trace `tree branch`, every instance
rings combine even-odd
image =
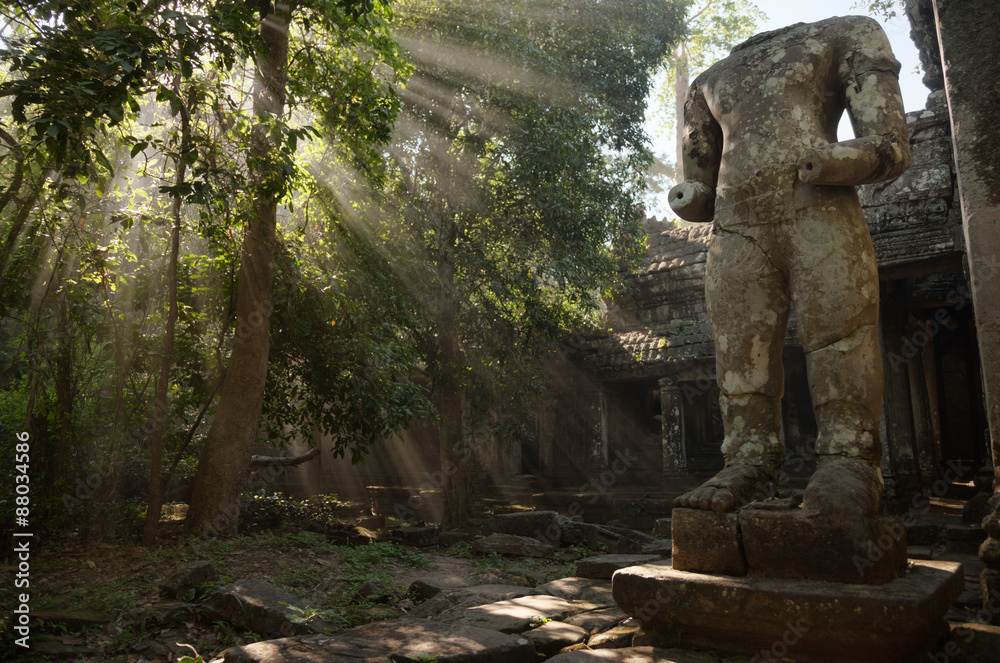
[[[313,448],[308,452],[299,456],[287,457],[283,457],[259,455],[252,455],[250,462],[250,467],[253,468],[271,466],[275,465],[280,466],[290,466],[302,464],[319,456],[320,452],[320,448]]]

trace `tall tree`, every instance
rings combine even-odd
[[[391,83],[397,83],[405,65],[387,31],[388,6],[382,2],[343,0],[339,2],[301,2],[293,8],[302,27],[296,35],[290,30],[293,7],[279,2],[269,7],[261,24],[262,48],[255,71],[253,109],[255,124],[247,157],[251,198],[238,278],[234,344],[216,413],[199,461],[187,523],[188,531],[226,536],[236,532],[239,501],[259,427],[268,370],[271,314],[274,308],[273,283],[278,204],[290,194],[297,141],[309,132],[293,128],[285,108],[289,93],[294,92],[304,108],[316,113],[328,134],[364,170],[374,173],[380,169],[374,146],[387,139],[398,105]],[[302,47],[302,63],[290,63],[289,46],[294,35]],[[329,82],[340,77],[339,86],[331,89]],[[297,76],[293,83],[288,76],[290,68]]]
[[[652,73],[681,32],[682,4],[652,0],[630,0],[612,3],[589,0],[505,0],[476,5],[449,0],[400,0],[398,36],[418,68],[404,95],[405,108],[391,152],[395,162],[396,203],[413,242],[419,246],[435,277],[422,297],[431,325],[423,346],[440,418],[439,437],[445,523],[466,520],[471,504],[471,462],[481,451],[472,440],[476,430],[491,429],[502,442],[512,441],[516,423],[524,421],[532,393],[540,387],[538,360],[553,339],[592,318],[622,265],[636,259],[642,248],[638,203],[649,155],[641,126]]]
[[[664,60],[665,77],[656,94],[662,126],[671,128],[675,146],[675,169],[678,179],[683,179],[680,170],[683,133],[682,124],[678,119],[683,117],[683,105],[691,77],[698,74],[719,58],[725,55],[730,48],[753,35],[757,28],[757,24],[766,17],[751,0],[683,0],[686,13],[686,28],[684,38],[676,43]]]
[[[234,292],[235,332],[227,377],[200,465],[189,527],[223,534],[235,531],[237,499],[256,437],[267,372],[274,252],[278,241],[278,204],[290,200],[295,183],[308,180],[294,161],[299,144],[324,132],[334,150],[367,176],[377,179],[380,159],[376,145],[387,140],[399,104],[393,86],[400,83],[408,66],[387,31],[388,4],[370,0],[315,0],[275,4],[238,1],[168,2],[25,0],[4,13],[17,28],[0,51],[0,57],[15,75],[0,83],[0,97],[10,98],[11,118],[20,135],[4,129],[12,159],[4,160],[20,183],[36,176],[19,165],[28,155],[58,171],[69,182],[83,182],[99,198],[110,187],[121,164],[115,148],[123,142],[133,157],[166,146],[163,139],[131,136],[130,129],[153,90],[172,115],[183,115],[185,101],[171,85],[180,78],[186,90],[195,77],[213,81],[218,89],[207,97],[201,89],[202,107],[212,109],[230,145],[228,152],[210,144],[206,133],[192,134],[199,142],[189,150],[181,149],[175,182],[160,187],[178,206],[200,206],[199,230],[211,243],[242,229],[242,248]],[[135,417],[121,393],[126,382],[135,387],[137,403],[165,405],[143,395],[153,372],[135,375],[143,363],[126,354],[130,329],[115,337],[116,393],[112,419],[117,422],[107,446],[114,448]],[[132,227],[142,237],[147,219],[108,203],[95,216],[123,219],[120,247],[138,239],[126,229]],[[111,329],[118,331],[116,280],[115,263],[99,279]],[[238,76],[248,59],[256,74],[249,122],[242,114]],[[28,226],[15,217],[6,229],[5,260]],[[12,201],[5,190],[2,203],[30,208],[30,197]],[[313,120],[316,128],[294,122],[293,110]],[[161,378],[171,353],[168,341],[160,366]],[[159,395],[169,383],[168,377],[154,381]],[[178,247],[173,230],[169,242],[171,256]],[[145,267],[132,255],[135,275]],[[165,432],[154,427],[154,447]],[[288,43],[295,43],[295,58],[288,58]],[[223,323],[219,338],[224,340],[229,324]],[[228,180],[229,189],[220,188],[217,180]],[[155,467],[150,485],[158,486]]]

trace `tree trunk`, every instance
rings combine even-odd
[[[689,60],[686,45],[682,44],[680,53],[676,61],[674,90],[675,94],[675,135],[676,165],[675,170],[678,182],[684,181],[683,164],[684,110],[684,104],[689,84]]]
[[[45,487],[46,495],[53,497],[68,484],[67,470],[67,462],[69,455],[69,448],[73,439],[73,408],[75,397],[72,372],[73,342],[69,319],[68,287],[66,282],[72,272],[72,260],[68,259],[62,270],[60,281],[62,285],[57,304],[56,352],[54,389],[59,408],[59,434],[57,446],[48,454],[50,467]]]
[[[237,325],[230,359],[216,412],[200,458],[186,523],[187,531],[204,536],[230,536],[236,533],[239,511],[239,498],[247,476],[262,409],[268,362],[273,264],[273,247],[275,236],[280,172],[272,157],[276,150],[273,138],[268,131],[268,120],[281,114],[284,108],[288,53],[288,6],[278,2],[262,23],[261,32],[267,50],[258,65],[254,88],[254,114],[260,121],[252,133],[249,160],[249,180],[255,197],[241,253],[236,310]]]
[[[471,462],[473,455],[470,445],[464,440],[462,371],[463,365],[459,343],[457,307],[454,283],[454,267],[446,256],[439,262],[438,271],[442,289],[438,319],[439,345],[439,374],[435,390],[437,394],[437,408],[440,416],[439,429],[439,445],[441,462],[443,507],[442,524],[454,525],[466,522],[471,514],[472,499],[471,480]]]
[[[163,449],[163,437],[168,408],[167,400],[174,349],[175,330],[178,313],[178,264],[181,222],[182,198],[178,193],[173,200],[171,241],[167,275],[168,295],[168,315],[166,323],[163,355],[154,400],[148,504],[142,539],[143,546],[151,546],[155,544],[164,497],[164,485],[161,479],[161,469]],[[183,102],[180,106],[181,132],[180,155],[177,161],[176,185],[180,187],[185,182],[187,163],[185,157],[190,145],[189,110]]]

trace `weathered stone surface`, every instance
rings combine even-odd
[[[1000,61],[979,56],[982,51],[995,48],[995,35],[1000,28],[1000,4],[985,2],[959,2],[936,0],[935,13],[950,112],[968,264],[982,379],[995,477],[1000,478],[1000,289],[996,288],[1000,235],[1000,176],[996,155],[1000,150],[1000,107],[995,89],[986,83],[1000,78]],[[997,535],[1000,526],[987,527],[988,521],[1000,521],[1000,492],[994,490],[993,511],[983,522],[990,537],[980,549],[980,558],[994,573],[982,576],[983,588],[996,587],[996,577],[1000,572],[1000,539]],[[994,613],[994,624],[1000,621]]]
[[[389,581],[378,578],[371,578],[360,586],[354,594],[354,600],[365,600],[377,602],[384,602],[388,600],[392,597],[394,590],[393,584]]]
[[[591,525],[584,522],[579,518],[572,519],[559,514],[558,520],[560,531],[560,544],[566,546],[583,545],[589,547],[593,547],[597,545],[597,530]]]
[[[979,577],[982,600],[982,605],[985,611],[984,616],[988,615],[990,619],[990,623],[1000,627],[1000,571],[987,567],[982,570]],[[987,541],[996,541],[996,539],[990,539]]]
[[[597,634],[593,636],[587,641],[587,645],[592,649],[619,649],[631,646],[633,638],[641,626],[635,620],[631,620],[626,623],[614,627],[606,631]]]
[[[422,527],[408,527],[392,530],[390,536],[393,541],[406,545],[419,548],[436,546],[439,542],[440,528],[434,525]]]
[[[535,589],[504,584],[488,585],[484,584],[452,590],[444,590],[418,606],[410,612],[410,616],[416,618],[429,618],[475,606],[532,595],[539,593]]]
[[[424,600],[429,599],[445,590],[457,589],[470,586],[468,582],[463,577],[453,574],[426,577],[412,582],[408,589],[408,593],[416,598]]]
[[[575,564],[575,575],[582,578],[599,579],[610,579],[616,570],[630,566],[638,565],[658,560],[662,556],[649,554],[641,555],[630,555],[615,554],[596,556],[577,560]]]
[[[619,571],[614,577],[614,596],[619,606],[649,629],[680,636],[680,645],[754,655],[783,641],[787,656],[828,660],[832,656],[858,663],[865,661],[907,662],[929,650],[946,632],[943,615],[962,591],[963,581],[959,564],[918,560],[906,575],[881,586],[823,582],[730,577],[677,571],[664,564],[651,564]]]
[[[494,552],[502,554],[530,557],[550,557],[555,551],[556,547],[541,542],[533,538],[507,534],[492,534],[484,538],[475,540],[472,545],[475,552],[486,554]]]
[[[309,632],[311,628],[295,621],[308,606],[305,602],[266,581],[254,579],[244,579],[219,588],[208,597],[201,607],[201,613],[208,620],[224,620],[236,626],[264,634],[272,634],[291,635]],[[316,628],[323,627],[317,623]]]
[[[985,530],[978,526],[959,525],[954,524],[946,526],[945,531],[946,538],[950,541],[959,541],[979,544],[983,542],[987,537]]]
[[[747,574],[747,566],[741,543],[737,516],[733,513],[718,514],[713,511],[675,508],[672,514],[672,565],[676,570],[742,576]]]
[[[941,531],[940,525],[933,523],[916,522],[906,526],[906,530],[907,542],[912,545],[931,545],[935,544]]]
[[[672,540],[668,538],[657,540],[643,546],[641,550],[642,554],[656,555],[662,558],[671,557],[672,553]]]
[[[401,663],[418,660],[420,655],[431,656],[439,663],[531,663],[537,659],[532,644],[523,638],[458,624],[447,624],[411,619],[398,619],[358,627],[332,636],[318,635],[267,641],[226,650],[222,656],[224,663],[340,663],[344,661],[356,661],[360,663],[387,663],[391,661]]]
[[[561,534],[560,515],[554,511],[525,511],[498,515],[490,518],[481,526],[482,534],[507,534],[532,538],[549,545],[560,546]]]
[[[961,663],[1000,663],[1000,626],[976,623],[952,624],[951,637],[932,651],[926,660],[936,663],[950,662]]]
[[[211,562],[207,560],[200,560],[181,565],[172,573],[159,583],[160,596],[173,599],[182,599],[187,591],[202,584],[213,580],[217,577],[217,573]]]
[[[538,627],[524,633],[523,637],[533,643],[537,653],[552,656],[565,647],[583,642],[589,634],[583,628],[560,621],[550,621]]]
[[[707,653],[685,651],[678,649],[661,649],[650,647],[635,647],[622,649],[605,649],[589,651],[583,650],[567,652],[548,659],[551,663],[596,663],[600,662],[613,663],[718,663],[718,659]]]
[[[536,586],[538,592],[572,600],[581,600],[609,606],[614,604],[610,580],[576,577],[567,577]]]
[[[662,538],[669,538],[671,535],[671,528],[672,518],[661,518],[656,520],[652,532],[654,536]]]
[[[810,516],[802,509],[774,512],[755,509],[751,506],[739,511],[738,516],[749,574],[761,577],[822,580],[849,583],[883,584],[901,575],[906,569],[907,550],[906,531],[899,519],[887,517],[832,520]]]
[[[602,606],[584,601],[573,601],[547,595],[533,595],[469,608],[452,613],[450,618],[469,625],[496,630],[506,633],[522,633],[538,622],[546,619],[562,621],[567,617],[582,612],[596,609]]]
[[[607,630],[619,624],[628,618],[628,615],[615,606],[576,614],[565,619],[564,622],[574,625],[579,626],[584,629],[591,635]]]

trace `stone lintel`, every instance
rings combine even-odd
[[[683,647],[706,648],[781,660],[785,656],[801,662],[909,662],[931,650],[948,632],[945,613],[963,591],[964,581],[960,563],[916,560],[904,576],[879,586],[827,582],[734,577],[693,573],[673,569],[667,562],[620,569],[613,577],[613,596],[621,609],[641,622],[646,630]]]

